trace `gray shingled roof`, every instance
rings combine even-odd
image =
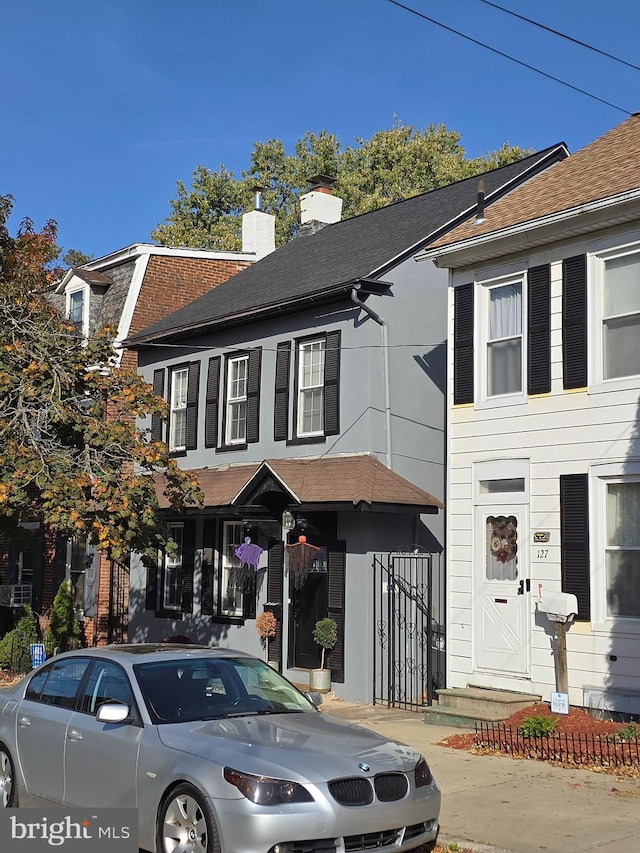
[[[126,343],[136,345],[156,340],[182,337],[222,322],[246,322],[288,305],[302,304],[308,298],[326,297],[343,290],[358,279],[383,277],[384,272],[457,224],[473,212],[477,199],[479,176],[484,180],[487,203],[503,195],[510,189],[552,163],[567,156],[566,146],[560,143],[519,161],[350,219],[326,226],[312,235],[296,238],[181,309],[131,337]]]

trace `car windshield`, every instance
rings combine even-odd
[[[136,665],[134,669],[148,709],[155,723],[165,723],[215,719],[252,714],[315,712],[314,707],[299,691],[271,667],[258,659],[238,657],[210,658],[187,658],[177,660],[167,660]]]

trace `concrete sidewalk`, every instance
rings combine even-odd
[[[465,730],[424,724],[422,714],[388,709],[384,706],[373,706],[342,702],[329,696],[323,704],[323,712],[351,721],[391,738],[405,742],[424,753],[442,792],[441,831],[440,841],[444,845],[451,843],[493,853],[587,853],[637,853],[640,849],[640,780],[630,780],[594,771],[566,769],[535,761],[517,760],[504,756],[475,756],[463,751],[440,746],[439,742],[451,734],[459,734]]]

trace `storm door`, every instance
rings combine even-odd
[[[308,669],[319,668],[321,661],[320,650],[313,638],[313,633],[316,622],[328,616],[328,553],[326,548],[320,548],[316,558],[309,570],[302,575],[289,571],[291,611],[291,647],[293,651],[293,667]]]

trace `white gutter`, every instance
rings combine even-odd
[[[579,217],[583,215],[608,209],[626,203],[640,200],[640,187],[616,195],[583,204],[574,208],[561,210],[536,219],[517,223],[507,227],[440,247],[434,247],[422,250],[414,256],[415,261],[432,260],[438,265],[437,259],[456,253],[484,245],[490,242],[518,235]]]

